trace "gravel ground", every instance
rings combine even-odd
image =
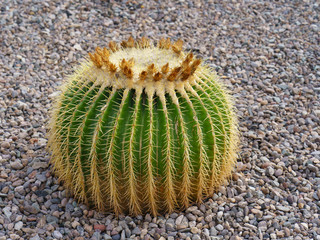
[[[320,109],[320,26],[319,21],[320,1],[252,1],[168,1],[138,1],[81,1],[1,0],[0,7],[0,172],[0,240],[11,239],[168,239],[233,239],[320,239],[320,129],[319,125]],[[242,133],[242,146],[236,172],[229,184],[201,205],[191,207],[184,212],[152,218],[149,214],[134,218],[127,216],[115,217],[109,214],[102,214],[92,210],[68,197],[65,190],[52,175],[48,166],[49,155],[44,151],[47,142],[45,135],[49,109],[57,88],[79,60],[97,46],[104,46],[111,40],[121,41],[131,35],[135,37],[147,36],[153,39],[164,37],[180,38],[186,42],[186,47],[205,58],[207,62],[217,70],[234,95],[240,119],[240,129]]]

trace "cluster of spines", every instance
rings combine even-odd
[[[133,69],[132,68],[134,64],[134,59],[126,60],[124,57],[121,61],[118,67],[113,63],[109,59],[111,52],[115,52],[122,48],[131,48],[135,47],[140,48],[145,48],[150,47],[150,41],[144,37],[140,40],[136,41],[131,37],[126,41],[122,41],[119,47],[115,42],[109,42],[109,49],[97,47],[94,53],[88,53],[91,60],[97,68],[101,68],[106,70],[113,74],[117,72],[121,73],[129,79],[132,79],[134,75]],[[153,81],[160,81],[161,79],[165,79],[169,81],[175,81],[179,80],[184,81],[188,80],[194,73],[198,67],[201,63],[201,59],[195,59],[193,53],[190,52],[183,58],[180,66],[170,69],[169,63],[164,64],[161,69],[157,70],[154,64],[150,64],[146,69],[141,71],[138,75],[140,81],[144,81],[148,78],[149,79],[153,79]],[[157,43],[157,47],[161,49],[171,49],[176,55],[180,56],[182,52],[183,42],[182,40],[178,40],[172,44],[170,39],[162,39]]]

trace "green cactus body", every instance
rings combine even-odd
[[[49,142],[54,170],[70,191],[79,199],[104,211],[112,211],[117,214],[125,212],[134,215],[149,212],[155,215],[161,212],[170,212],[188,207],[192,202],[200,202],[206,197],[211,196],[230,174],[235,163],[238,139],[237,124],[230,98],[215,73],[195,59],[192,53],[185,54],[182,50],[182,40],[171,44],[170,40],[160,40],[155,47],[145,37],[137,42],[130,38],[119,46],[113,42],[109,44],[109,49],[97,48],[95,54],[89,54],[90,58],[84,61],[64,85],[61,93],[54,106],[50,123]]]

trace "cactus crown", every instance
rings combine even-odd
[[[109,49],[97,47],[93,54],[89,53],[90,60],[96,68],[92,68],[91,76],[103,82],[107,81],[107,86],[117,87],[115,88],[144,89],[148,93],[164,91],[168,92],[177,88],[177,86],[182,87],[187,82],[191,81],[194,74],[202,60],[194,58],[193,53],[186,54],[182,52],[183,41],[179,40],[172,44],[170,39],[161,39],[155,46],[147,39],[143,37],[140,41],[136,41],[131,37],[126,41],[122,41],[120,46],[114,42],[109,42]]]
[[[236,160],[238,136],[236,119],[230,97],[214,72],[204,65],[190,53],[182,52],[183,41],[179,40],[172,44],[169,39],[160,40],[155,46],[144,37],[137,42],[130,38],[119,45],[111,41],[108,48],[97,48],[77,69],[63,86],[62,92],[55,103],[50,121],[49,140],[48,145],[52,152],[51,161],[58,176],[77,198],[102,210],[111,210],[117,214],[125,212],[135,215],[151,211],[155,216],[158,212],[169,212],[187,207],[193,202],[201,202],[203,198],[210,196],[230,174]]]

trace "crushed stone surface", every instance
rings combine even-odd
[[[11,239],[93,239],[170,239],[229,239],[233,240],[248,239],[320,239],[320,130],[319,126],[320,110],[320,1],[273,1],[199,1],[182,0],[178,1],[113,1],[1,0],[0,6],[0,240]],[[187,49],[204,58],[223,78],[234,98],[239,117],[239,127],[242,134],[238,164],[230,182],[202,204],[192,206],[183,212],[155,217],[148,215],[135,217],[123,216],[116,218],[111,214],[97,213],[69,197],[65,189],[50,172],[49,155],[45,149],[47,142],[45,135],[49,109],[61,83],[83,57],[98,46],[105,46],[112,40],[120,42],[132,35],[135,39],[144,36],[157,40],[164,37],[184,40]]]

